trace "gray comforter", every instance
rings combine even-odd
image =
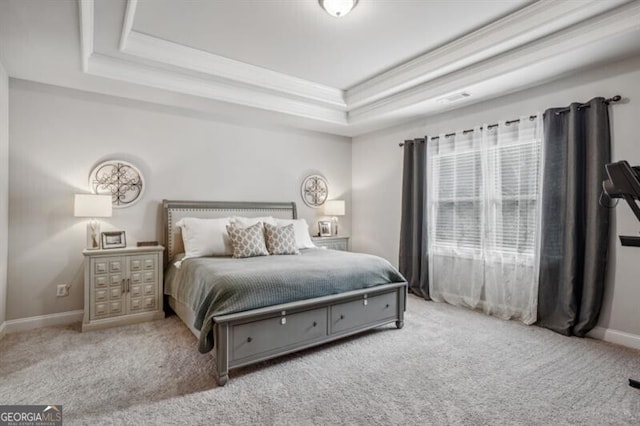
[[[379,257],[370,255],[321,249],[304,249],[300,255],[255,257],[244,259],[235,259],[227,257],[196,258],[184,260],[179,268],[172,265],[166,273],[165,292],[189,307],[196,313],[195,328],[201,331],[199,346],[200,352],[209,352],[213,347],[212,317],[333,294],[395,282],[405,282],[403,276],[387,261]]]

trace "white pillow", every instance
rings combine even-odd
[[[242,228],[246,228],[254,225],[259,222],[266,223],[276,226],[276,222],[274,218],[270,216],[266,217],[231,217],[230,222],[235,224]]]
[[[310,237],[309,231],[309,227],[305,219],[275,219],[276,225],[279,226],[285,226],[291,224],[293,224],[297,248],[299,249],[310,248],[314,248],[316,247],[313,243]]]
[[[229,218],[210,219],[188,218],[184,218],[175,224],[180,227],[182,232],[182,236],[185,252],[185,258],[212,256],[229,256],[233,254],[233,250],[227,232],[226,227],[230,222]]]

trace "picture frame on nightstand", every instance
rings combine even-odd
[[[126,238],[125,231],[111,231],[109,232],[102,232],[101,235],[102,249],[107,249],[126,248]]]
[[[319,221],[318,224],[319,232],[319,236],[324,237],[333,235],[332,234],[331,221]]]

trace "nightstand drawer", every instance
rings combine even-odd
[[[139,284],[131,284],[129,290],[131,297],[139,297],[142,295],[142,291],[141,287],[143,287]]]
[[[131,311],[140,311],[142,308],[142,299],[140,298],[132,298],[131,300],[130,307]]]
[[[131,273],[131,277],[130,280],[132,284],[147,283],[154,283],[156,282],[155,277],[155,273],[151,271],[147,271],[149,272],[135,272]]]
[[[151,270],[155,269],[155,259],[151,258],[148,258],[144,260],[143,268],[146,270]]]
[[[335,250],[344,251],[348,251],[348,243],[349,237],[335,236],[333,237],[312,237],[312,241],[317,247]]]
[[[95,301],[98,302],[103,302],[107,300],[108,300],[108,295],[107,290],[96,290],[95,293]]]
[[[110,300],[112,300],[121,299],[123,294],[122,288],[120,287],[112,287],[110,290]]]
[[[130,271],[138,271],[142,270],[142,261],[139,259],[131,259],[130,264]]]
[[[143,287],[143,293],[145,296],[149,296],[154,295],[155,291],[155,285],[153,284],[145,284]]]
[[[120,260],[113,260],[109,262],[109,272],[113,273],[116,272],[120,272],[123,270],[122,267],[122,261]]]
[[[150,297],[145,297],[133,298],[131,299],[130,308],[131,311],[143,311],[154,310],[156,307],[156,299],[155,295]]]
[[[156,263],[154,257],[148,256],[137,256],[131,258],[129,265],[130,271],[155,270]]]
[[[106,274],[108,271],[108,265],[107,261],[96,261],[94,265],[94,273],[97,274]]]
[[[142,283],[142,273],[140,272],[132,272],[130,275],[130,280],[131,284],[137,284]]]
[[[146,297],[144,298],[143,299],[143,309],[148,310],[155,309],[157,299],[154,297]]]
[[[95,287],[97,288],[106,287],[107,285],[107,276],[96,276],[95,279]]]
[[[122,307],[122,301],[110,301],[109,304],[109,313],[112,315],[122,314],[123,310]]]
[[[107,314],[108,312],[108,307],[107,303],[96,303],[94,311],[95,316],[103,316]]]

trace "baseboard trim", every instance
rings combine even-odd
[[[5,327],[6,334],[25,331],[49,326],[64,325],[82,321],[84,310],[76,310],[65,312],[31,317],[12,320],[8,320],[4,323]]]
[[[2,339],[6,333],[6,323],[4,320],[0,325],[0,340],[2,340]]]
[[[617,330],[601,327],[595,327],[586,335],[589,337],[624,346],[635,349],[640,349],[640,335],[633,334]]]

